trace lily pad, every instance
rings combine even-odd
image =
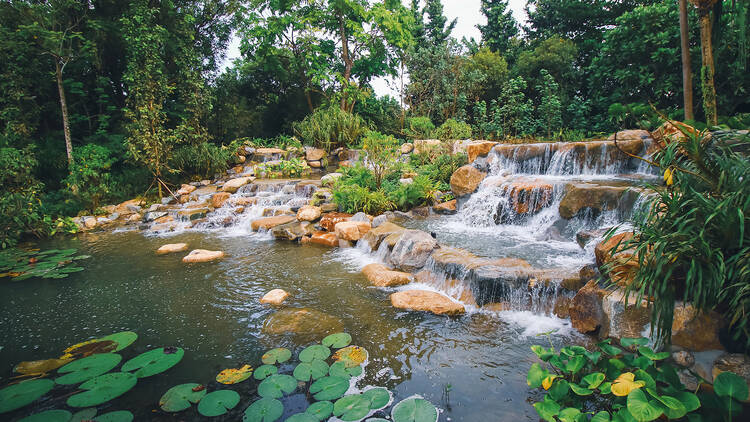
[[[38,375],[45,374],[71,362],[72,358],[61,359],[60,357],[56,359],[51,359],[21,362],[14,368],[14,372],[26,375]]]
[[[391,422],[386,419],[382,418],[369,418],[364,421],[366,422]]]
[[[349,368],[346,367],[346,363],[342,361],[338,361],[333,363],[330,367],[329,371],[329,375],[347,378],[356,377],[362,374],[363,370],[361,366],[356,366]]]
[[[743,401],[748,398],[748,384],[742,377],[732,372],[720,372],[714,381],[714,392],[720,397],[731,397]]]
[[[94,354],[103,353],[108,353],[113,352],[117,349],[118,345],[114,340],[105,340],[93,339],[91,340],[85,341],[69,347],[63,351],[64,355],[59,358],[63,359],[78,356],[86,357]]]
[[[283,404],[279,400],[268,398],[262,398],[255,401],[244,411],[243,422],[273,422],[279,419],[283,413]]]
[[[67,422],[71,420],[72,415],[69,411],[63,410],[48,410],[32,415],[28,416],[20,420],[19,422]]]
[[[218,390],[207,394],[198,402],[198,411],[202,416],[212,417],[225,414],[239,403],[240,399],[240,395],[236,392],[232,390]]]
[[[56,378],[55,383],[64,385],[77,384],[106,373],[116,367],[122,359],[121,355],[110,353],[104,353],[102,354],[95,354],[72,362],[59,369],[57,373],[66,374]]]
[[[350,368],[361,365],[367,360],[368,356],[368,352],[363,348],[359,346],[350,346],[343,348],[334,353],[333,358],[334,360],[344,362],[346,367]]]
[[[247,379],[251,376],[253,372],[253,368],[249,365],[244,365],[239,368],[231,368],[222,370],[216,377],[216,381],[223,384],[229,385],[238,383],[243,381]]]
[[[267,351],[261,358],[262,362],[269,365],[286,362],[290,359],[292,354],[290,350],[285,348],[277,348]]]
[[[193,404],[197,403],[205,396],[207,392],[205,388],[201,389],[202,385],[195,383],[188,383],[175,386],[171,388],[160,398],[159,403],[160,408],[167,412],[178,412],[187,409]]]
[[[321,421],[325,420],[330,417],[333,412],[333,403],[329,401],[319,401],[312,404],[307,408],[305,412],[311,415],[317,419],[315,420]]]
[[[293,372],[293,377],[300,381],[307,382],[312,380],[316,380],[328,374],[329,368],[327,364],[323,361],[318,359],[313,359],[310,363],[302,362],[296,366]]]
[[[134,387],[137,382],[137,377],[133,374],[125,372],[116,372],[98,376],[85,382],[78,387],[86,391],[74,395],[68,398],[67,402],[68,406],[75,407],[90,407],[99,405],[120,396]]]
[[[275,399],[283,397],[284,394],[288,394],[294,391],[297,387],[297,381],[292,376],[284,374],[285,375],[277,374],[269,377],[262,381],[258,386],[257,392],[261,397],[268,398],[273,398]]]
[[[298,413],[293,415],[292,415],[286,419],[285,418],[285,422],[318,422],[318,420],[314,416],[307,413]]]
[[[391,400],[391,396],[389,392],[386,388],[380,387],[376,387],[367,390],[361,394],[370,402],[369,406],[371,410],[378,410],[384,408],[389,404]]]
[[[367,416],[370,411],[370,401],[361,394],[354,394],[345,396],[337,400],[334,404],[334,408],[333,415],[344,421],[358,421]]]
[[[312,383],[309,390],[316,400],[332,400],[340,398],[345,394],[349,387],[349,379],[343,377],[327,376],[319,379]]]
[[[351,343],[352,339],[351,335],[347,333],[337,333],[326,336],[322,341],[322,345],[327,347],[339,349],[347,346]]]
[[[315,359],[323,360],[327,359],[330,355],[330,350],[328,347],[321,345],[313,345],[306,348],[300,352],[299,357],[300,362],[311,362]]]
[[[134,415],[129,411],[123,410],[106,413],[96,417],[92,420],[95,422],[130,422],[134,420]]]
[[[392,410],[391,415],[393,422],[436,422],[438,419],[438,415],[437,408],[428,401],[418,397],[413,397],[404,400],[395,405]]]
[[[97,409],[92,407],[93,408],[87,408],[80,410],[73,415],[70,422],[80,422],[93,420],[97,413]]]
[[[663,412],[662,408],[657,401],[648,399],[645,393],[640,389],[635,389],[630,392],[627,397],[627,409],[636,420],[646,422],[659,418]]]
[[[124,363],[122,367],[122,372],[133,372],[137,378],[143,378],[163,372],[177,364],[184,357],[184,350],[181,348],[168,349],[170,348],[157,348],[141,354]]]
[[[113,334],[101,338],[97,341],[114,341],[117,345],[114,352],[118,352],[122,350],[130,345],[135,342],[138,336],[135,332],[129,331],[125,331]]]
[[[54,382],[47,379],[33,379],[20,382],[17,384],[11,385],[0,390],[0,413],[5,413],[20,408],[29,404],[36,400],[51,390],[54,386]]]
[[[265,364],[260,366],[254,371],[253,376],[256,380],[262,380],[278,372],[278,368],[273,365]]]

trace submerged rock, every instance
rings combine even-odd
[[[406,271],[414,271],[423,267],[432,253],[438,246],[437,242],[430,234],[420,230],[404,230],[400,235],[393,248],[390,258],[391,263],[397,268]]]
[[[254,231],[261,229],[269,230],[277,226],[295,221],[297,216],[291,215],[279,215],[281,216],[268,217],[262,218],[252,221],[251,225],[251,229]]]
[[[176,243],[174,244],[168,244],[164,245],[157,249],[156,254],[159,255],[185,251],[189,248],[187,243]]]
[[[272,314],[265,320],[262,331],[267,334],[281,334],[294,333],[315,336],[337,332],[343,330],[343,323],[337,318],[325,313],[316,310],[305,308],[289,308],[279,310]]]
[[[282,289],[273,289],[267,293],[260,299],[260,303],[265,304],[279,305],[283,303],[288,297],[289,293]]]
[[[451,189],[455,196],[459,197],[473,193],[478,187],[487,174],[470,165],[465,165],[456,170],[451,177],[450,182]]]
[[[428,311],[436,314],[455,315],[461,314],[465,312],[465,307],[460,303],[453,301],[448,297],[437,292],[422,290],[407,290],[394,293],[389,296],[393,307],[416,311]]]
[[[404,272],[394,271],[381,264],[374,263],[366,266],[362,269],[362,272],[373,285],[380,287],[392,287],[404,285],[412,281],[412,275]]]
[[[225,253],[222,251],[216,251],[197,249],[192,251],[186,256],[181,260],[185,263],[195,263],[208,262],[220,259],[224,257]]]

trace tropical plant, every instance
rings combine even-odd
[[[362,145],[365,155],[365,165],[372,170],[375,180],[375,188],[379,189],[385,175],[391,171],[399,154],[399,149],[400,143],[394,136],[387,136],[375,131],[370,131],[364,136]]]
[[[326,107],[321,107],[301,121],[294,124],[295,133],[301,138],[304,144],[324,149],[328,152],[339,147],[347,147],[356,144],[367,129],[366,124],[362,118],[357,115],[343,110],[337,105],[330,105]]]
[[[63,181],[68,187],[71,195],[82,204],[82,207],[92,212],[98,208],[102,201],[112,192],[114,185],[110,169],[116,160],[112,155],[112,151],[106,147],[94,144],[89,144],[75,150],[73,154],[74,159],[70,165],[71,172]]]
[[[255,172],[269,178],[286,177],[299,177],[308,172],[309,172],[310,168],[304,159],[296,158],[292,158],[287,160],[281,160],[259,164],[255,168]]]
[[[433,137],[444,141],[458,140],[471,138],[472,133],[472,129],[470,125],[462,121],[458,121],[453,119],[448,119],[433,132]]]
[[[658,419],[719,420],[731,420],[738,417],[742,410],[742,402],[748,399],[748,385],[742,377],[731,372],[723,372],[715,378],[712,388],[702,389],[697,393],[689,390],[682,384],[676,368],[665,361],[670,356],[669,352],[656,352],[647,346],[649,340],[645,338],[624,338],[619,341],[622,348],[612,345],[610,339],[598,343],[596,349],[591,351],[581,346],[566,346],[557,351],[551,344],[549,348],[538,345],[532,346],[532,350],[543,363],[532,363],[527,375],[527,385],[533,389],[544,389],[544,398],[532,404],[541,418],[547,421],[632,421],[645,422]],[[701,384],[708,384],[706,380],[701,380]]]
[[[336,203],[341,211],[350,213],[363,212],[373,215],[378,215],[386,211],[392,210],[395,206],[388,198],[383,191],[372,191],[368,188],[352,184],[337,184],[333,190],[333,202]]]
[[[414,139],[426,139],[433,133],[435,126],[429,117],[425,116],[415,116],[407,118],[404,133],[408,137]]]
[[[425,175],[419,175],[413,179],[410,183],[403,183],[399,181],[390,181],[384,187],[390,201],[400,210],[407,211],[412,208],[428,204],[432,201],[437,189],[435,182]]]
[[[409,163],[419,175],[423,175],[438,183],[449,183],[452,175],[458,168],[464,165],[469,161],[465,153],[449,154],[444,153],[436,156],[432,156],[428,153],[411,154]]]
[[[184,145],[177,148],[172,152],[169,158],[168,165],[172,169],[179,175],[181,179],[188,178],[196,178],[203,179],[210,178],[217,174],[224,172],[234,156],[241,142],[236,141],[227,146],[220,146],[206,142]]]
[[[37,163],[30,151],[13,148],[0,148],[0,165],[3,170],[0,176],[0,226],[0,250],[15,245],[24,233],[31,233],[37,236],[43,235],[46,230],[46,226],[42,210],[41,193],[43,186],[34,176],[33,170]]]

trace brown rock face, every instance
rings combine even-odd
[[[329,232],[333,232],[337,223],[348,220],[353,214],[335,212],[331,212],[322,216],[319,225]]]
[[[157,249],[156,254],[159,255],[185,251],[189,248],[187,243],[176,243],[174,244],[168,244],[164,245]]]
[[[196,190],[196,187],[191,185],[186,184],[182,184],[180,189],[175,193],[178,195],[186,195]]]
[[[308,148],[305,153],[305,157],[307,161],[318,161],[326,157],[326,151],[322,149],[316,148]]]
[[[195,263],[208,262],[220,259],[224,257],[225,253],[222,251],[214,251],[199,249],[197,249],[192,251],[186,256],[181,260],[185,263]]]
[[[343,323],[337,318],[325,313],[316,310],[304,308],[299,309],[291,308],[278,310],[266,319],[263,326],[262,331],[268,334],[280,334],[293,333],[319,336],[323,334],[329,334],[343,330]]]
[[[453,301],[448,297],[438,293],[430,291],[418,290],[408,290],[391,294],[390,299],[393,306],[397,308],[419,311],[425,311],[437,314],[456,315],[464,313],[465,309],[463,305]]]
[[[292,215],[281,215],[279,216],[262,218],[255,220],[251,223],[251,227],[253,231],[257,231],[262,228],[262,229],[269,230],[277,226],[282,224],[286,224],[296,220],[296,217]]]
[[[318,231],[313,233],[310,239],[310,243],[322,245],[332,247],[337,247],[339,243],[338,239],[335,233],[331,232],[326,232]]]
[[[364,238],[368,243],[373,251],[377,250],[383,240],[387,237],[392,234],[398,234],[402,233],[406,229],[402,227],[387,221],[374,228],[370,229],[365,235]]]
[[[571,219],[580,211],[585,208],[590,208],[599,211],[611,210],[617,207],[620,199],[628,187],[624,186],[612,186],[598,185],[586,183],[578,183],[567,186],[565,194],[560,203],[559,210],[560,216],[566,219]]]
[[[290,294],[282,289],[273,289],[267,293],[260,299],[260,303],[265,304],[279,305],[285,301]]]
[[[441,203],[436,205],[432,208],[435,213],[445,215],[449,215],[456,214],[457,210],[457,200],[454,199],[449,201]]]
[[[223,206],[226,201],[230,198],[231,194],[227,192],[219,192],[214,194],[211,198],[211,203],[214,208],[219,208]]]
[[[336,235],[339,239],[354,242],[358,241],[360,239],[370,230],[371,226],[370,222],[358,221],[345,221],[335,224],[335,231]]]
[[[623,244],[634,237],[631,232],[625,232],[612,236],[609,240],[599,243],[595,248],[595,253],[597,265],[603,274],[607,274],[611,281],[623,287],[627,286],[632,282],[639,267],[638,261],[631,249],[621,251],[613,254],[615,248],[621,249]],[[605,265],[611,267],[608,272]]]
[[[719,331],[722,327],[723,321],[720,315],[716,312],[700,313],[690,305],[683,306],[675,306],[673,318],[672,331],[672,343],[692,351],[719,350],[724,349],[719,341]]]
[[[537,181],[512,183],[509,188],[509,194],[511,205],[517,214],[521,215],[526,214],[534,214],[550,204],[552,200],[553,188],[551,184]]]
[[[272,228],[271,232],[275,239],[280,239],[294,241],[298,240],[303,237],[309,235],[312,231],[312,224],[306,221],[302,222],[296,220],[285,224],[278,225]]]
[[[600,328],[605,322],[605,315],[603,311],[601,298],[599,294],[599,289],[594,281],[591,281],[581,288],[577,293],[572,300],[569,309],[569,314],[572,326],[581,333],[588,333],[593,332]]]
[[[412,279],[412,275],[404,272],[394,271],[383,265],[375,263],[367,265],[363,268],[362,272],[373,285],[379,287],[393,287],[408,284]]]
[[[482,141],[477,142],[472,142],[467,145],[466,150],[468,157],[468,162],[471,163],[479,156],[484,156],[488,154],[497,143],[498,142]]]
[[[301,221],[309,221],[311,222],[317,220],[321,215],[321,211],[320,207],[313,206],[309,205],[305,205],[298,210],[297,215],[297,219]]]
[[[465,165],[456,170],[451,177],[450,183],[452,192],[457,196],[462,196],[473,193],[486,176],[486,173],[482,172],[470,165]]]
[[[522,161],[543,156],[549,152],[552,153],[556,145],[557,144],[538,143],[536,144],[513,145],[509,144],[499,144],[494,147],[495,151],[500,155],[507,158]]]
[[[712,375],[714,378],[723,372],[732,372],[744,378],[746,383],[750,384],[750,358],[748,355],[736,353],[734,354],[725,353],[717,358],[712,369]]]

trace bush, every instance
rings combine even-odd
[[[378,190],[374,192],[367,188],[353,184],[338,184],[334,187],[333,194],[333,199],[341,211],[349,213],[363,212],[373,215],[377,215],[394,208],[393,204],[386,196],[384,192]]]
[[[453,173],[460,167],[468,163],[467,155],[462,153],[454,154],[442,154],[432,157],[427,153],[421,153],[419,154],[412,154],[410,158],[410,163],[416,170],[418,174],[426,176],[436,182],[443,184],[448,184]]]
[[[111,150],[103,146],[95,144],[88,144],[73,150],[74,164],[71,173],[63,180],[68,189],[68,195],[78,202],[82,208],[92,212],[100,206],[103,200],[107,198],[113,190],[115,183],[111,175],[111,166],[118,160],[113,155]]]
[[[367,125],[360,116],[341,110],[339,106],[334,103],[329,106],[319,108],[300,122],[293,124],[295,133],[300,137],[305,144],[324,149],[329,152],[339,147],[347,147],[355,145],[367,129]]]
[[[170,167],[175,170],[183,178],[187,178],[198,177],[202,179],[213,177],[215,174],[224,172],[227,168],[230,162],[234,157],[239,145],[239,141],[234,141],[228,146],[219,146],[207,142],[182,146],[174,150],[170,158]]]
[[[392,136],[388,136],[376,131],[369,131],[363,140],[363,149],[365,153],[366,164],[371,169],[374,176],[376,188],[380,188],[384,176],[391,171],[399,154],[399,148],[400,142]]]
[[[429,177],[421,175],[414,178],[411,184],[402,184],[399,180],[389,181],[384,186],[384,190],[387,194],[388,199],[393,203],[396,208],[403,211],[407,211],[413,208],[431,203],[433,196],[436,191],[436,185]]]
[[[426,139],[430,137],[435,130],[435,126],[429,117],[425,116],[419,116],[415,117],[410,117],[406,119],[404,131],[404,135],[413,139]]]
[[[266,177],[271,178],[282,177],[299,177],[306,173],[310,168],[304,159],[294,158],[287,160],[281,160],[274,162],[259,164],[255,169],[256,174],[262,174]]]
[[[472,129],[470,125],[466,123],[452,119],[447,119],[441,126],[434,130],[432,136],[443,141],[463,139],[471,138],[472,134]]]
[[[30,151],[13,148],[0,148],[0,166],[3,170],[0,175],[0,248],[7,248],[17,244],[22,235],[29,233],[39,236],[44,235],[48,230],[49,223],[45,222],[40,198],[43,185],[32,175],[37,163]]]

